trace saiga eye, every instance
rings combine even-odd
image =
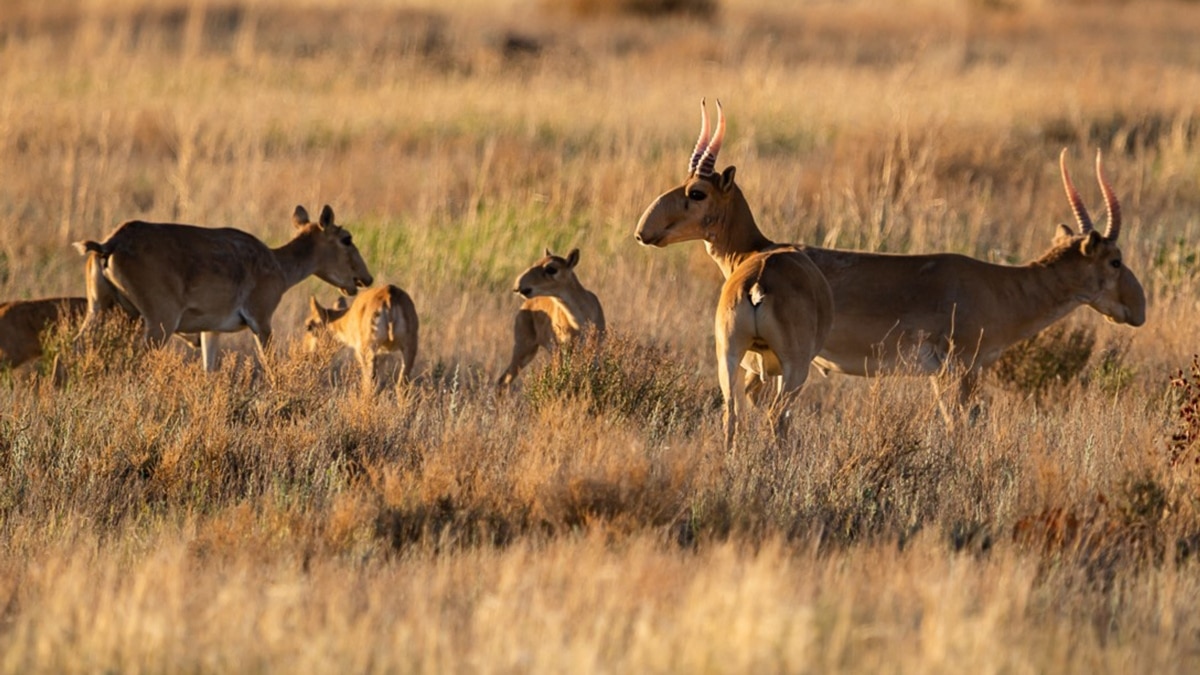
[[[696,189],[691,189],[687,194],[688,198],[694,201],[703,201],[707,197],[707,193],[702,190]]]

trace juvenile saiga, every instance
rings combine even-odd
[[[514,318],[512,356],[509,364],[498,380],[498,388],[507,388],[536,355],[539,348],[552,352],[583,337],[602,339],[607,327],[602,307],[595,294],[583,287],[574,272],[581,254],[575,248],[565,257],[556,256],[546,249],[544,256],[521,274],[512,290],[526,299]]]
[[[320,305],[315,298],[310,298],[310,312],[306,323],[307,341],[310,350],[316,348],[322,335],[328,334],[353,350],[361,370],[363,391],[368,394],[376,393],[389,384],[395,386],[408,383],[416,359],[418,344],[419,322],[413,301],[405,291],[394,285],[386,285],[358,293],[352,304],[346,305],[343,297],[332,309]],[[384,362],[397,354],[402,362],[398,369]]]
[[[0,368],[15,368],[42,355],[43,351],[42,339],[45,331],[69,316],[82,317],[87,309],[87,299],[79,297],[61,297],[0,303]]]

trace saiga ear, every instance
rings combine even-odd
[[[719,183],[720,189],[724,192],[728,192],[734,185],[735,174],[736,170],[734,166],[729,166],[722,172]]]
[[[553,256],[553,254],[550,249],[547,247],[545,248],[544,249],[544,257],[548,258]]]
[[[1074,237],[1075,233],[1071,227],[1065,224],[1060,223],[1056,228],[1053,242],[1056,244],[1063,241],[1068,240]]]
[[[1093,229],[1088,234],[1086,238],[1081,244],[1080,251],[1086,256],[1090,257],[1096,252],[1096,248],[1103,239],[1103,235]]]
[[[326,229],[333,225],[334,225],[334,213],[331,207],[328,204],[324,205],[319,218],[319,225],[322,229]]]
[[[293,223],[296,228],[301,228],[310,223],[309,215],[305,208],[301,205],[297,205],[293,214]]]
[[[578,248],[574,248],[576,249],[571,250],[566,259],[568,269],[569,268],[574,268],[577,264],[579,260],[580,252]]]

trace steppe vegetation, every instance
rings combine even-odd
[[[328,304],[336,291],[313,279],[288,292],[275,316],[276,354],[269,377],[255,368],[248,334],[233,339],[217,373],[206,373],[181,340],[154,352],[138,347],[135,328],[113,319],[76,348],[71,325],[58,326],[37,366],[0,374],[0,670],[7,672],[281,671],[286,672],[1194,672],[1200,665],[1200,381],[1199,350],[1200,3],[1178,1],[910,0],[662,2],[558,0],[300,0],[16,0],[0,8],[0,300],[84,294],[82,262],[69,245],[133,218],[239,227],[276,246],[287,240],[294,205],[332,203],[380,283],[404,287],[420,312],[421,344],[413,385],[398,395],[362,396],[349,358],[300,348],[309,294]],[[1071,215],[1058,178],[1058,151],[1070,147],[1076,181],[1094,213],[1101,205],[1089,165],[1098,148],[1124,208],[1123,253],[1148,293],[1148,323],[1137,330],[1109,325],[1087,308],[1016,350],[986,380],[978,416],[947,426],[924,378],[809,377],[785,446],[759,423],[735,456],[722,452],[711,315],[721,277],[699,245],[647,251],[631,237],[641,209],[684,176],[701,96],[721,98],[731,122],[720,164],[733,164],[764,232],[773,239],[896,252],[947,250],[1008,263],[1037,256]],[[545,248],[582,251],[609,325],[605,344],[535,361],[513,391],[498,397],[492,385],[510,355],[514,277]]]

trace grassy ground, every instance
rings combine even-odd
[[[433,2],[60,0],[3,4],[0,19],[0,298],[83,294],[82,261],[68,245],[132,218],[240,227],[277,246],[288,239],[293,206],[331,204],[381,281],[411,293],[423,321],[417,385],[398,398],[362,399],[342,357],[297,348],[308,295],[330,302],[333,290],[312,279],[287,295],[276,317],[277,364],[269,380],[248,366],[243,335],[218,373],[205,375],[184,347],[144,354],[115,323],[69,361],[64,387],[34,369],[0,376],[0,668],[7,672],[329,670],[425,672],[1194,671],[1200,656],[1200,538],[1198,308],[1200,173],[1200,5],[1188,2],[817,2],[723,1],[713,13],[670,15],[660,3],[535,0]],[[972,426],[946,427],[925,379],[810,378],[789,445],[777,448],[759,424],[738,456],[721,453],[710,314],[720,276],[699,245],[643,250],[631,238],[640,210],[684,177],[702,96],[721,98],[731,123],[721,163],[732,163],[765,232],[776,239],[892,251],[950,250],[1007,263],[1036,257],[1070,216],[1055,164],[1064,145],[1085,200],[1100,209],[1090,161],[1099,148],[1126,215],[1122,246],[1151,303],[1145,327],[1113,327],[1085,308],[1011,357],[986,383],[984,412]],[[541,356],[511,395],[496,397],[491,384],[510,356],[513,278],[546,248],[583,250],[578,275],[601,298],[614,337],[602,351],[556,362]]]

